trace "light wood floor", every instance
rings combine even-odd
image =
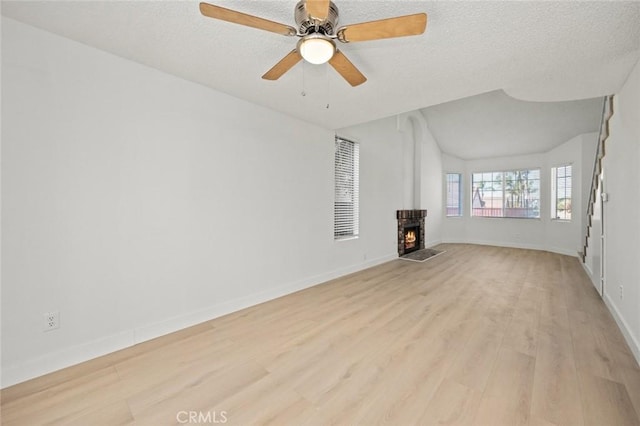
[[[2,390],[2,425],[73,424],[83,425],[116,424],[165,425],[188,420],[189,411],[195,412],[201,423],[298,425],[351,424],[572,425],[638,425],[640,409],[640,370],[616,325],[575,258],[536,251],[465,245],[442,245],[448,252],[422,264],[397,260],[58,372]]]

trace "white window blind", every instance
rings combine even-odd
[[[334,212],[334,239],[341,239],[354,237],[359,235],[359,144],[336,136],[335,141],[335,189]]]

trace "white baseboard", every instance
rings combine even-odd
[[[605,293],[603,300],[608,308],[622,333],[633,354],[637,362],[640,366],[640,344],[631,332],[629,327],[627,323],[619,312],[615,304],[611,299],[608,294]]]
[[[425,248],[432,248],[444,242],[440,239],[436,240],[428,241],[425,242]]]
[[[599,286],[600,282],[600,278],[599,277],[595,277],[593,276],[593,272],[591,268],[587,263],[588,262],[581,262],[582,265],[590,281],[594,287],[598,292],[599,293],[600,291]]]
[[[640,344],[631,332],[627,323],[618,310],[614,302],[605,291],[603,298],[604,302],[622,333],[634,356],[640,366]],[[596,281],[594,281],[592,272],[587,264],[581,262],[586,273],[590,281],[598,291]]]
[[[329,281],[336,278],[381,264],[395,259],[398,255],[387,255],[361,263],[314,276],[279,287],[218,304],[208,308],[187,314],[178,316],[135,329],[135,344],[150,340],[195,325],[265,302]]]
[[[515,248],[545,251],[574,257],[578,257],[578,254],[574,251],[556,247],[549,247],[532,244],[513,242],[485,241],[487,240],[457,240],[444,240],[443,243],[462,244],[470,244],[491,246],[500,247]]]
[[[397,253],[386,255],[357,264],[307,278],[272,289],[211,306],[205,309],[177,316],[158,322],[123,331],[117,334],[97,339],[36,358],[28,359],[2,369],[1,387],[4,388],[96,358],[188,327],[193,326],[242,309],[262,303],[326,282],[339,277],[397,259]]]
[[[101,338],[82,344],[74,346],[38,357],[25,360],[21,362],[2,369],[2,388],[3,388],[77,364],[135,345],[134,330],[128,330],[117,334]]]
[[[568,256],[572,257],[576,257],[578,258],[580,257],[577,251],[563,248],[553,247],[547,247],[547,248],[543,250],[551,252]]]

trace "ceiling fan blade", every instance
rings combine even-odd
[[[389,38],[400,37],[423,34],[426,28],[427,16],[425,12],[416,14],[380,20],[345,26],[339,29],[337,33],[339,40],[343,42],[351,42],[366,41]]]
[[[262,77],[263,79],[270,80],[277,80],[285,73],[300,61],[302,57],[295,48],[266,73]]]
[[[326,19],[329,12],[330,0],[306,0],[306,7],[307,11],[311,17],[315,18],[322,21]]]
[[[337,50],[334,55],[329,61],[329,64],[350,84],[355,87],[363,83],[367,80],[365,76],[353,65],[341,51]]]
[[[297,34],[296,29],[290,26],[236,11],[217,6],[203,2],[199,4],[202,15],[213,18],[250,27],[264,30],[288,36],[292,36]]]

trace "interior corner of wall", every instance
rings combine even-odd
[[[401,132],[412,122],[423,128],[428,130],[428,124],[423,114],[418,111],[412,111],[404,113],[398,114],[396,117],[396,121],[397,131]]]
[[[403,132],[405,128],[408,117],[406,113],[404,113],[396,115],[396,130],[399,132]]]

